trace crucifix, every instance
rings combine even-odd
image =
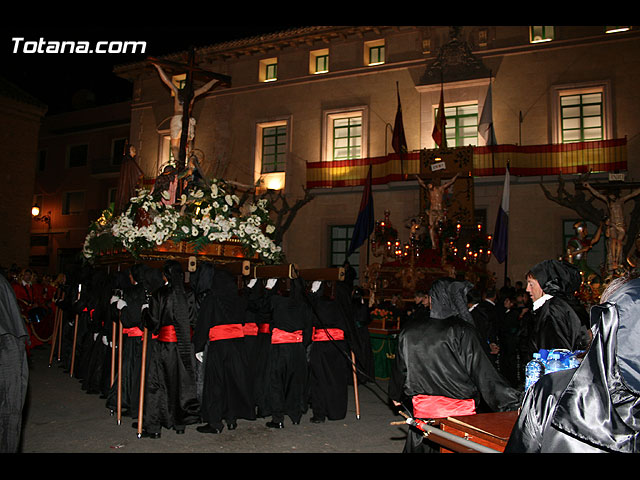
[[[229,76],[209,71],[199,67],[195,63],[195,55],[193,47],[189,52],[187,64],[165,60],[161,60],[151,57],[148,60],[157,70],[162,80],[172,91],[174,95],[174,115],[171,121],[170,135],[172,151],[176,160],[176,166],[179,173],[186,167],[187,146],[193,139],[195,135],[195,121],[191,116],[194,103],[197,97],[219,86],[231,86],[231,80]],[[186,74],[186,79],[182,88],[178,88],[167,74],[163,68]],[[193,83],[196,75],[209,81],[194,91]]]

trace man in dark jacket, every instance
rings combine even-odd
[[[486,404],[493,411],[514,411],[520,406],[521,393],[511,387],[492,365],[483,348],[481,339],[472,323],[472,319],[467,307],[466,294],[472,286],[469,282],[460,282],[445,277],[435,281],[430,291],[431,305],[431,316],[423,321],[413,321],[399,335],[398,346],[389,386],[389,396],[396,406],[402,407],[411,412],[412,417],[425,419],[478,413],[478,406]],[[423,437],[422,433],[410,429],[403,452],[434,452],[439,448]]]
[[[559,453],[618,452],[625,453],[640,452],[640,414],[637,407],[640,401],[640,363],[637,353],[637,346],[640,341],[640,324],[637,320],[640,313],[640,279],[619,278],[613,281],[602,296],[600,305],[591,308],[594,337],[586,355],[577,369],[562,370],[545,375],[528,390],[521,412],[505,449],[505,453],[536,453],[555,452]]]

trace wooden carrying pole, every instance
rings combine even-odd
[[[357,379],[356,362],[355,355],[353,351],[351,351],[352,370],[353,374],[354,394],[355,398],[356,412],[356,418],[360,420],[360,412],[359,395]]]
[[[112,322],[112,333],[111,337],[112,341],[111,352],[111,365],[110,386],[112,387],[114,383],[115,379],[115,363],[116,355],[116,322]],[[119,314],[120,316],[120,311]]]
[[[49,367],[51,367],[56,343],[56,338],[58,345],[58,356],[57,358],[60,362],[61,350],[60,352],[61,347],[62,327],[63,313],[62,308],[58,305],[56,307],[56,315],[55,315],[53,335],[51,342],[51,351],[49,361]],[[64,290],[59,300],[63,300],[65,294]]]
[[[144,395],[146,375],[146,358],[147,354],[148,334],[148,330],[145,326],[143,332],[142,355],[140,387],[139,399],[138,414],[137,435],[138,439],[142,437],[143,421],[144,399]]]
[[[77,313],[75,317],[74,328],[74,333],[72,347],[72,356],[70,370],[70,377],[73,377],[74,371],[75,359],[76,353],[77,335],[78,331],[79,313]],[[77,300],[79,301],[81,296],[81,285],[79,283]]]
[[[119,426],[121,424],[122,406],[122,355],[123,325],[121,319],[119,319],[118,344],[117,343],[118,357],[117,392],[117,422]]]
[[[61,317],[62,311],[60,307],[56,307],[56,312],[54,317],[54,321],[53,334],[51,341],[51,348],[49,362],[48,366],[51,367],[52,365],[53,358],[57,340],[61,324]],[[61,336],[61,331],[60,334]]]

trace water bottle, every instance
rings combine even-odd
[[[560,359],[560,355],[557,353],[552,353],[548,359],[545,374],[550,373],[564,369],[564,365],[562,363]]]
[[[532,360],[528,362],[525,368],[525,391],[537,381],[545,372],[545,367],[541,359],[540,353],[534,353]]]

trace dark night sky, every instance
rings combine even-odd
[[[196,26],[180,29],[159,25],[147,25],[132,27],[94,26],[90,28],[56,26],[10,26],[2,31],[2,61],[0,65],[0,75],[48,105],[50,114],[69,109],[71,98],[75,92],[81,89],[87,89],[95,93],[98,105],[126,99],[130,96],[131,84],[127,81],[116,77],[112,72],[114,66],[143,60],[150,56],[156,56],[188,50],[190,46],[206,46],[221,42],[292,28],[287,26],[210,26],[204,27]],[[37,42],[41,37],[46,41],[82,41],[95,42],[100,40],[115,41],[146,41],[147,47],[145,54],[130,55],[120,54],[69,54],[23,53],[22,48],[16,53],[14,37],[21,37],[26,41]]]

